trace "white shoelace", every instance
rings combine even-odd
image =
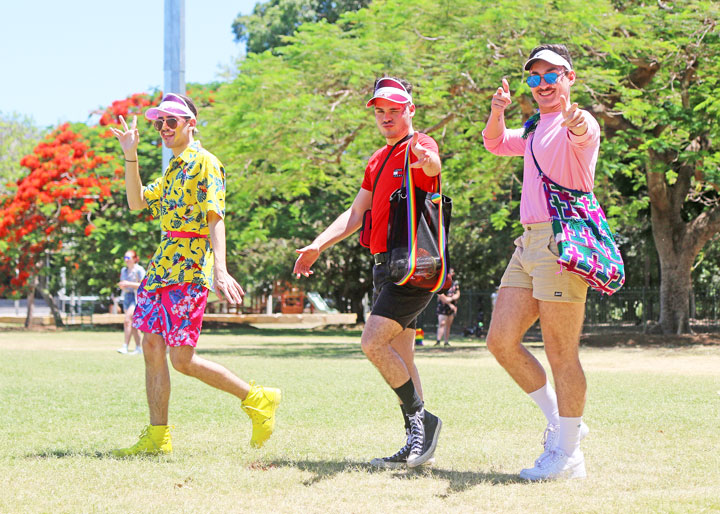
[[[410,454],[422,454],[423,446],[425,437],[424,422],[424,409],[419,409],[415,414],[408,416],[411,428],[408,442],[411,447]]]

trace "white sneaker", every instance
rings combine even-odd
[[[120,347],[122,348],[117,349],[117,352],[123,354],[127,354],[128,352],[128,348],[126,346]]]
[[[524,469],[520,472],[519,477],[531,481],[563,479],[586,478],[586,472],[583,452],[578,449],[569,457],[561,448],[555,448],[548,452],[545,451],[533,468]]]
[[[543,435],[543,440],[542,442],[544,450],[543,454],[535,461],[535,466],[544,456],[544,455],[556,447],[559,439],[559,425],[548,423]],[[579,441],[582,441],[586,437],[589,432],[589,427],[582,420],[579,435]]]
[[[143,353],[142,349],[143,348],[139,346],[135,348],[135,350],[131,353],[136,354],[141,354]]]

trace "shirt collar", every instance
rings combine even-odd
[[[197,155],[202,148],[200,140],[195,140],[179,155],[173,159],[179,159],[186,163],[188,163],[196,158]]]

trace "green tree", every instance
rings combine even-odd
[[[0,113],[0,192],[8,193],[7,182],[14,182],[25,174],[25,169],[20,165],[20,161],[23,156],[29,154],[42,137],[43,131],[36,126],[30,118],[16,113]]]
[[[720,134],[718,121],[720,84],[717,76],[720,71],[720,42],[717,25],[720,10],[716,2],[696,0],[689,2],[646,5],[640,2],[618,2],[625,20],[618,28],[619,33],[628,43],[608,50],[593,48],[588,57],[597,68],[612,69],[618,78],[611,88],[593,87],[589,91],[594,100],[591,111],[604,122],[607,141],[604,147],[604,158],[615,168],[613,176],[624,178],[633,188],[635,194],[627,190],[624,204],[631,216],[649,205],[651,230],[660,265],[661,307],[659,326],[663,333],[683,333],[689,331],[689,302],[694,264],[705,246],[720,231],[720,204],[717,191],[720,184]]]
[[[331,24],[336,22],[342,13],[349,11],[355,11],[368,5],[371,0],[270,0],[255,4],[252,14],[237,17],[232,25],[236,40],[246,43],[247,53],[259,53],[285,45],[287,36],[292,36],[301,24],[324,21]]]
[[[452,240],[460,274],[466,284],[496,284],[511,248],[507,238],[520,232],[517,215],[522,169],[521,159],[498,158],[484,151],[481,132],[489,111],[489,99],[505,76],[509,80],[514,102],[507,113],[509,126],[518,126],[535,111],[529,89],[523,82],[522,65],[530,49],[543,42],[564,42],[572,52],[579,77],[572,99],[597,116],[604,131],[596,175],[596,192],[618,234],[628,265],[628,285],[651,285],[660,279],[662,304],[660,325],[665,332],[688,331],[688,300],[694,260],[720,227],[717,210],[718,140],[718,5],[712,1],[692,0],[681,3],[609,2],[500,0],[490,3],[467,0],[416,1],[411,9],[398,0],[375,1],[366,9],[343,14],[336,23],[306,23],[275,52],[247,56],[235,81],[221,87],[208,134],[225,161],[242,176],[241,189],[233,192],[244,213],[236,248],[253,255],[253,243],[272,241],[279,251],[272,259],[292,265],[292,248],[315,232],[308,219],[322,227],[349,205],[359,184],[366,159],[381,142],[364,105],[374,77],[388,73],[406,77],[416,85],[416,127],[434,136],[440,144],[445,192],[454,198]],[[358,248],[351,243],[332,250],[331,258],[337,265]],[[354,268],[337,268],[346,281],[358,281]],[[274,216],[284,216],[282,224],[265,223]],[[659,278],[651,265],[656,258],[661,272]]]

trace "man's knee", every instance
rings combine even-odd
[[[579,353],[577,347],[573,348],[572,346],[560,348],[554,348],[546,343],[545,348],[546,355],[549,364],[554,373],[569,371],[575,372],[579,371],[582,372],[582,368],[579,357]]]
[[[184,352],[172,351],[171,349],[170,356],[170,360],[173,367],[177,371],[183,374],[188,375],[192,375],[192,354],[187,354]]]
[[[162,336],[158,334],[144,333],[142,339],[143,350],[146,355],[151,355],[156,353],[164,356],[166,345],[165,347],[165,342]]]
[[[369,358],[381,345],[379,340],[376,336],[368,335],[367,336],[364,332],[361,338],[361,347],[364,354]]]
[[[505,352],[506,348],[501,337],[497,337],[496,332],[491,328],[486,339],[486,345],[488,350],[491,354],[497,358],[501,356]]]

